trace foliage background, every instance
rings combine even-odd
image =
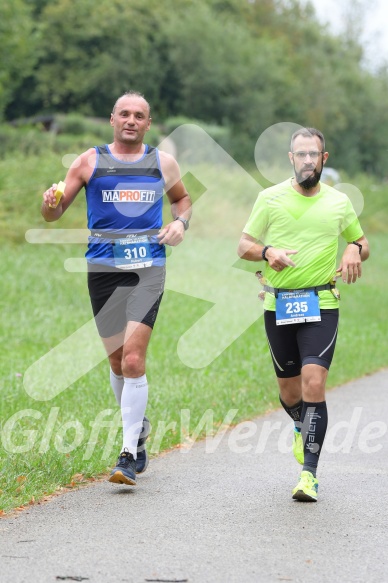
[[[228,135],[223,144],[237,161],[249,164],[257,137],[272,124],[285,121],[318,127],[325,133],[338,167],[352,174],[360,170],[386,177],[385,159],[388,148],[388,110],[385,105],[388,85],[387,66],[373,72],[366,69],[360,44],[355,19],[363,17],[354,7],[346,32],[337,37],[319,24],[311,4],[300,0],[180,0],[130,0],[79,0],[0,0],[3,15],[0,24],[0,42],[7,59],[2,61],[0,73],[0,120],[11,121],[36,115],[78,112],[89,117],[107,117],[117,96],[129,89],[141,90],[151,103],[155,121],[161,123],[178,115],[223,127]]]

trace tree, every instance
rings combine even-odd
[[[129,89],[141,91],[151,103],[155,120],[160,121],[172,116],[181,116],[223,126],[232,137],[235,157],[253,156],[254,144],[264,129],[283,121],[316,126],[324,131],[337,165],[354,172],[359,166],[383,172],[382,153],[388,146],[388,120],[383,106],[387,81],[386,72],[371,72],[366,69],[357,35],[359,20],[365,0],[356,0],[345,34],[336,37],[318,23],[311,3],[299,0],[198,0],[194,3],[190,0],[101,0],[97,3],[91,0],[55,0],[16,0],[11,4],[5,0],[6,15],[0,24],[0,33],[4,49],[11,57],[0,73],[0,111],[5,110],[7,119],[36,113],[77,112],[93,117],[108,116],[115,98]],[[31,12],[39,24],[32,23]]]
[[[38,67],[35,73],[36,83],[35,93],[42,102],[45,110],[59,109],[64,112],[77,110],[88,115],[105,116],[109,113],[113,98],[130,89],[136,89],[146,93],[151,103],[158,94],[164,67],[158,50],[160,21],[156,11],[151,10],[152,3],[129,2],[125,0],[100,0],[99,4],[91,0],[85,0],[75,3],[71,0],[61,0],[54,4],[48,4],[43,12],[44,21],[41,45],[42,53]]]
[[[39,38],[39,32],[31,16],[31,8],[21,0],[2,0],[0,24],[0,44],[3,57],[0,72],[0,121],[3,117],[5,108],[11,102],[15,92],[34,65],[37,59],[36,49]]]

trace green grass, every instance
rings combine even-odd
[[[19,177],[17,159],[8,163],[0,162],[2,269],[0,383],[0,509],[6,512],[52,493],[63,487],[107,472],[118,454],[121,442],[120,427],[102,427],[92,444],[93,424],[100,414],[112,425],[118,410],[109,382],[109,367],[106,359],[49,402],[37,401],[29,396],[23,387],[23,376],[33,363],[92,318],[84,273],[68,273],[63,266],[68,257],[83,258],[83,245],[33,245],[24,241],[24,232],[30,228],[56,229],[84,226],[85,209],[82,194],[60,223],[45,225],[39,215],[40,194],[48,184],[63,177],[54,156],[47,155],[45,164],[27,158]],[[240,275],[251,277],[252,295],[256,296],[256,279],[243,270],[254,270],[253,264],[241,265],[235,253],[240,232],[253,202],[249,178],[243,195],[235,197],[234,176],[225,174],[218,177],[219,187],[210,200],[201,196],[205,188],[193,177],[187,176],[191,191],[198,202],[190,231],[183,246],[172,251],[169,267],[174,286],[166,291],[149,348],[147,369],[150,391],[147,413],[154,427],[149,446],[155,454],[189,439],[208,410],[213,416],[210,425],[215,432],[222,424],[228,411],[237,409],[233,424],[278,407],[277,387],[260,316],[215,358],[201,368],[194,368],[179,358],[180,337],[203,316],[209,314],[215,300],[226,298],[224,309],[215,326],[198,339],[199,355],[208,341],[206,334],[216,342],[228,334],[231,318],[254,305],[260,314],[259,301],[247,305],[238,285]],[[332,387],[388,366],[386,343],[388,260],[384,230],[388,214],[386,210],[386,186],[378,185],[368,191],[368,181],[361,176],[364,185],[365,207],[361,220],[371,244],[372,257],[364,266],[364,275],[356,285],[341,285],[342,300],[340,332],[328,386]],[[190,411],[190,427],[181,423],[184,409]],[[159,444],[158,431],[170,425]],[[70,353],[66,366],[73,367]]]
[[[84,460],[91,431],[91,424],[101,412],[108,410],[106,420],[112,420],[117,409],[109,384],[107,360],[103,362],[51,401],[39,402],[29,397],[23,387],[23,374],[32,363],[91,317],[84,274],[65,273],[62,266],[66,257],[74,254],[74,248],[24,245],[5,248],[6,288],[2,295],[2,312],[1,337],[3,349],[0,362],[1,384],[0,416],[2,427],[0,506],[5,511],[29,502],[72,482],[75,473],[87,478],[106,472],[116,457],[120,444],[120,430],[110,449],[106,450],[109,428],[102,428],[89,458]],[[214,429],[218,429],[229,409],[239,409],[232,422],[250,418],[278,406],[277,389],[260,318],[212,363],[201,369],[193,369],[183,364],[176,353],[180,336],[208,310],[211,304],[173,291],[166,291],[149,350],[147,375],[150,383],[150,399],[147,411],[155,430],[163,424],[175,424],[165,435],[160,445],[161,450],[177,445],[186,436],[186,428],[181,427],[181,410],[190,409],[190,434],[208,409],[213,411]],[[366,264],[363,278],[354,286],[342,286],[341,327],[335,358],[329,377],[331,387],[387,366],[386,339],[387,304],[385,300],[388,266],[384,235],[370,237],[375,259]],[[13,443],[5,443],[7,422],[21,410],[23,416],[8,435]],[[76,422],[82,442],[74,450],[71,445],[76,434],[74,426],[64,433],[64,424]],[[5,450],[3,445],[13,448],[26,446],[27,452],[13,453]],[[44,436],[49,418],[53,430]]]

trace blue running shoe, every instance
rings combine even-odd
[[[142,430],[139,436],[137,447],[137,459],[135,460],[136,472],[138,474],[145,472],[149,463],[149,459],[147,451],[145,445],[145,443],[150,433],[151,429],[151,425],[147,417],[144,417]]]
[[[118,459],[116,467],[112,470],[109,479],[110,482],[136,486],[136,468],[135,461],[132,454],[124,447],[124,451],[120,455]]]

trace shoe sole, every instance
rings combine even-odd
[[[126,477],[121,471],[117,471],[109,477],[108,481],[112,483],[116,483],[121,484],[136,486],[136,480]]]
[[[317,498],[314,497],[307,494],[302,490],[299,490],[293,494],[292,498],[299,501],[308,502],[317,502]]]

